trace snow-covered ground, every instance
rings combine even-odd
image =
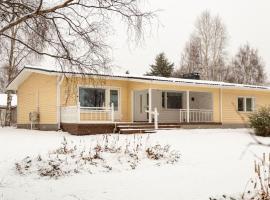
[[[269,153],[270,148],[259,146],[251,146],[246,150],[248,144],[253,141],[247,129],[208,129],[186,130],[169,130],[159,131],[155,134],[151,134],[149,142],[153,144],[167,144],[171,145],[173,149],[180,151],[181,155],[180,161],[173,165],[163,165],[159,166],[151,165],[142,165],[134,170],[112,171],[108,173],[97,173],[93,174],[85,173],[65,177],[57,180],[45,178],[37,178],[37,176],[20,176],[15,171],[14,163],[19,161],[28,156],[35,156],[44,154],[60,146],[64,136],[78,144],[82,141],[87,144],[95,141],[103,136],[72,136],[68,134],[59,132],[46,132],[14,129],[12,128],[0,128],[0,200],[24,199],[31,200],[37,199],[48,200],[57,199],[70,200],[74,199],[87,200],[98,200],[102,199],[111,200],[148,200],[150,199],[161,200],[167,199],[172,200],[198,200],[207,199],[211,196],[226,194],[237,194],[243,192],[246,184],[249,179],[253,174],[253,164],[256,156],[261,156],[263,152]],[[121,135],[121,139],[132,138],[134,135]],[[266,138],[259,138],[261,141],[270,143],[270,139]]]

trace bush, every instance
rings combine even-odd
[[[34,156],[28,156],[20,161],[15,163],[15,169],[18,174],[25,175],[35,174],[39,177],[45,177],[57,179],[66,176],[86,172],[91,174],[95,173],[104,172],[128,170],[133,170],[143,163],[147,160],[158,166],[162,164],[174,164],[179,161],[180,157],[179,151],[171,150],[169,145],[161,146],[163,145],[147,145],[149,137],[146,138],[141,136],[134,135],[133,139],[129,137],[125,140],[120,140],[119,135],[104,135],[102,139],[95,139],[91,144],[81,141],[77,145],[74,141],[69,141],[64,137],[60,147],[48,152],[47,154]],[[0,187],[1,185],[1,179],[0,181]]]
[[[267,107],[262,107],[256,112],[250,115],[249,118],[251,129],[252,127],[255,131],[255,134],[259,136],[265,136],[263,137],[270,136],[270,106],[265,106]]]

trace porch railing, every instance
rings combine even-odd
[[[212,122],[213,120],[213,110],[203,109],[190,109],[188,114],[188,112],[187,109],[180,109],[180,122]],[[188,119],[189,116],[189,121]]]
[[[110,107],[90,107],[72,106],[62,107],[61,110],[61,122],[72,123],[83,123],[104,122],[113,122],[115,121],[114,114],[115,114],[114,110],[114,106],[112,103]]]

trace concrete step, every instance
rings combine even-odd
[[[134,129],[128,128],[130,129],[120,129],[120,134],[133,134],[148,133],[153,133],[157,132],[155,130],[150,128],[146,129]]]
[[[150,128],[154,128],[154,125],[118,125],[117,128],[120,129],[130,129],[128,128],[135,129],[139,129]],[[158,126],[159,130],[161,128],[181,128],[181,125],[165,125],[159,124]]]

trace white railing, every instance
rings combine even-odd
[[[188,114],[188,112],[187,109],[180,109],[180,122],[212,122],[213,120],[213,112],[212,110],[204,109],[190,109]],[[188,119],[189,117],[189,121]]]
[[[104,122],[113,122],[115,121],[115,117],[114,106],[112,103],[110,107],[90,107],[72,106],[62,107],[61,110],[61,122],[66,123],[85,123]]]
[[[154,111],[152,111],[146,110],[145,112],[149,114],[149,117],[153,115],[154,117],[154,127],[157,131],[158,127],[158,118],[159,114],[156,107],[155,106]]]

